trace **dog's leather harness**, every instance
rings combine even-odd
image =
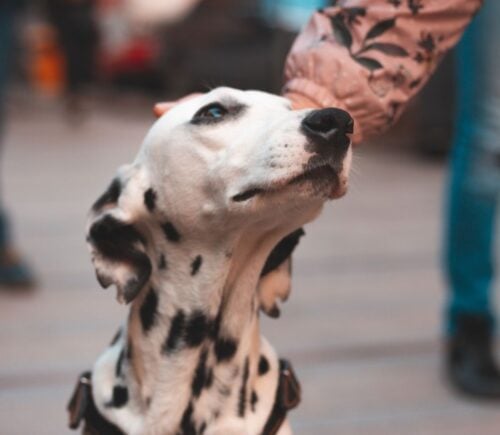
[[[278,386],[276,393],[274,406],[261,434],[264,435],[275,435],[278,431],[286,418],[288,411],[294,408],[300,403],[301,395],[301,389],[290,362],[284,359],[280,359],[280,370]]]
[[[92,394],[91,376],[91,372],[84,372],[80,376],[72,396],[67,407],[69,414],[69,427],[72,429],[77,429],[83,419],[84,423],[83,435],[124,435],[120,429],[105,419],[98,411],[95,405]],[[261,434],[264,435],[275,435],[278,431],[286,418],[288,411],[294,408],[299,404],[301,396],[301,388],[290,363],[284,359],[280,359],[280,363],[279,381],[273,408]]]
[[[69,427],[76,430],[83,419],[84,427],[82,433],[85,435],[124,435],[120,429],[108,421],[100,414],[95,405],[92,394],[91,376],[91,372],[85,372],[80,375],[74,391],[67,407],[69,414]]]

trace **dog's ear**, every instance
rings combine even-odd
[[[92,261],[95,268],[97,279],[102,287],[106,288],[113,284],[116,285],[118,301],[128,303],[132,301],[149,280],[153,266],[147,253],[147,241],[136,225],[138,213],[132,209],[137,203],[132,196],[137,189],[133,187],[125,190],[123,179],[116,178],[105,192],[95,203],[91,212],[87,238],[92,254]],[[128,187],[134,181],[130,179],[126,182]]]
[[[303,228],[299,228],[282,239],[273,249],[268,257],[261,273],[261,277],[263,277],[274,270],[278,269],[281,264],[285,262],[291,255],[294,250],[297,246],[302,236],[305,235]]]
[[[274,318],[279,317],[280,311],[277,300],[286,301],[291,290],[291,271],[292,253],[298,244],[301,237],[305,234],[302,227],[282,239],[275,247],[270,254],[263,268],[258,285],[258,295],[261,309],[268,315]]]

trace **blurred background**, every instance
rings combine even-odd
[[[0,241],[9,245],[2,261],[15,266],[0,290],[0,435],[69,433],[65,408],[78,374],[92,365],[127,312],[115,302],[114,291],[103,292],[95,280],[83,235],[87,211],[121,164],[131,161],[153,120],[152,104],[221,85],[280,93],[283,64],[294,37],[314,9],[325,5],[323,1],[298,2],[279,0],[168,0],[48,0],[35,2],[7,1],[0,6],[0,62],[8,75],[0,73],[1,224]],[[442,317],[445,289],[441,271],[442,217],[447,155],[451,145],[454,109],[454,64],[450,55],[395,128],[387,135],[356,149],[350,194],[327,207],[320,219],[310,225],[295,255],[292,297],[283,308],[281,320],[264,320],[264,333],[278,350],[295,364],[304,392],[303,403],[290,416],[297,434],[499,434],[500,412],[497,404],[466,399],[453,394],[442,378]]]

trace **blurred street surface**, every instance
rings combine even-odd
[[[281,320],[264,320],[264,333],[276,348],[294,363],[303,387],[303,402],[291,416],[296,435],[360,434],[491,435],[500,433],[500,405],[466,400],[451,392],[441,378],[440,314],[444,293],[440,270],[441,210],[445,172],[442,164],[425,162],[408,153],[392,148],[366,146],[356,152],[350,192],[346,198],[327,205],[320,219],[307,227],[306,234],[295,255],[292,298],[284,305]],[[90,205],[103,190],[120,164],[131,161],[152,120],[150,103],[128,96],[97,104],[79,127],[61,123],[61,108],[36,101],[23,101],[10,107],[3,165],[5,201],[14,218],[16,239],[36,271],[41,284],[30,296],[0,292],[0,431],[1,435],[56,434],[72,433],[66,428],[66,404],[79,372],[89,369],[124,317],[127,309],[116,304],[114,290],[104,291],[97,285],[84,241],[85,218]]]

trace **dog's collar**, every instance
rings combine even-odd
[[[84,372],[80,376],[72,396],[67,407],[69,414],[69,427],[72,429],[77,429],[83,419],[85,424],[84,433],[90,433],[93,435],[124,435],[122,431],[103,417],[98,411],[95,405],[92,394],[91,372]],[[290,362],[284,359],[280,359],[280,364],[279,381],[273,408],[261,434],[264,435],[275,435],[279,430],[286,418],[288,411],[294,408],[299,404],[301,396],[301,389]]]
[[[80,375],[74,391],[67,407],[69,414],[69,427],[72,429],[77,429],[83,419],[84,425],[83,434],[100,435],[125,435],[121,430],[102,416],[97,409],[93,400],[91,378],[91,372],[85,372]]]
[[[284,359],[280,359],[280,370],[278,386],[276,393],[274,406],[261,434],[264,435],[275,435],[279,430],[286,418],[288,411],[294,408],[300,403],[301,397],[301,388],[290,362]]]

